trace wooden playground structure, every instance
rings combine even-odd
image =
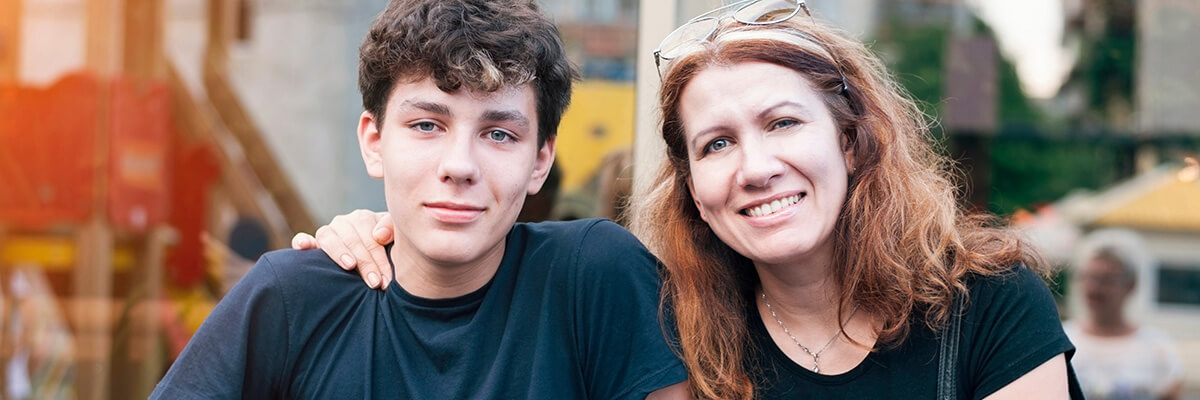
[[[45,87],[22,86],[18,80],[23,0],[0,0],[0,187],[6,192],[0,199],[0,364],[6,366],[19,357],[28,364],[34,398],[146,398],[187,335],[180,321],[189,318],[175,299],[184,298],[213,279],[213,262],[206,257],[205,237],[224,238],[233,219],[256,220],[265,230],[271,247],[283,247],[293,231],[311,231],[314,225],[309,212],[236,95],[225,73],[226,57],[240,9],[241,0],[208,0],[208,42],[203,63],[202,89],[189,88],[163,52],[163,0],[86,0],[86,68]],[[29,331],[43,312],[60,315],[65,342],[47,344]],[[52,295],[31,301],[29,275]],[[0,398],[6,398],[13,385],[6,368],[0,372]]]

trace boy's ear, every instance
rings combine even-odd
[[[533,169],[531,173],[531,178],[527,186],[527,195],[533,195],[538,193],[545,182],[553,165],[555,157],[556,135],[548,138],[538,151]]]
[[[372,112],[365,111],[361,114],[357,129],[357,133],[361,154],[368,174],[372,177],[378,179],[383,179],[383,171],[381,153],[381,134]]]

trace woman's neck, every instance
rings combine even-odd
[[[774,344],[793,361],[805,368],[818,369],[820,374],[839,374],[850,370],[861,363],[875,344],[877,336],[875,319],[868,310],[860,310],[853,302],[841,304],[840,286],[830,263],[802,263],[784,266],[755,265],[761,284],[761,291],[754,300],[758,305],[759,314]],[[814,353],[819,354],[819,362]]]
[[[777,308],[794,317],[802,319],[822,321],[832,318],[836,320],[837,307],[840,296],[840,287],[829,264],[812,262],[784,265],[767,265],[756,263],[755,267],[761,282],[761,290]]]

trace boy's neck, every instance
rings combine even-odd
[[[460,264],[444,264],[425,258],[416,252],[397,243],[390,249],[396,283],[412,295],[429,299],[443,299],[463,296],[481,288],[489,282],[495,275],[503,258],[506,241],[502,239],[496,247],[487,252],[484,256],[471,262]]]

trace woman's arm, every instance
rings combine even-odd
[[[1013,399],[1018,400],[1056,399],[1065,399],[1069,398],[1067,369],[1065,355],[1059,354],[985,398],[991,400]]]
[[[387,212],[375,212],[360,209],[347,214],[336,216],[330,223],[317,229],[315,237],[306,233],[296,233],[291,242],[293,249],[301,250],[318,248],[323,250],[333,261],[346,270],[357,268],[364,282],[371,288],[385,289],[392,279],[390,266],[384,246],[392,242],[394,230],[393,223]]]
[[[690,389],[688,382],[686,381],[657,390],[647,395],[645,400],[682,400],[695,399]]]

